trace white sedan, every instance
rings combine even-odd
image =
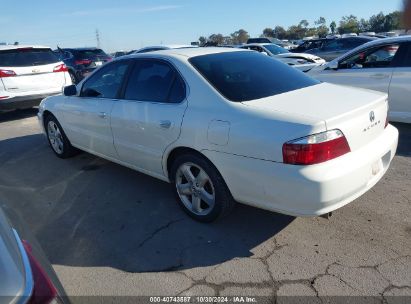
[[[176,196],[183,209],[196,220],[208,222],[229,213],[235,201],[265,209],[297,216],[316,216],[328,213],[349,203],[373,187],[385,174],[396,151],[398,138],[398,130],[387,123],[387,94],[321,83],[278,61],[253,51],[218,48],[194,48],[162,51],[121,57],[103,66],[79,84],[66,87],[63,95],[44,99],[40,106],[38,117],[54,153],[61,158],[72,156],[77,148],[139,171],[173,184]]]
[[[333,83],[375,90],[389,94],[389,105],[390,109],[389,120],[398,122],[411,123],[411,36],[399,37],[380,39],[364,44],[342,56],[324,65],[312,69],[309,74],[319,80]]]
[[[293,53],[286,49],[282,47],[272,43],[254,43],[250,44],[246,44],[239,47],[239,48],[253,50],[277,59],[304,72],[306,72],[321,64],[323,64],[327,61],[317,56],[312,54],[302,53]]]

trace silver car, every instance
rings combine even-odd
[[[307,53],[319,56],[327,61],[331,61],[338,57],[355,48],[365,43],[378,39],[373,37],[367,37],[352,37],[336,39],[331,40],[322,44],[321,48],[316,48],[305,51]]]
[[[13,227],[10,223],[2,209],[0,207],[0,303],[68,303],[67,299],[63,297],[64,291],[53,270],[37,243],[32,237],[30,233],[21,222],[16,220],[18,217],[14,216]]]

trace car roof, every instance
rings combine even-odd
[[[368,40],[370,41],[377,40],[380,38],[368,36],[348,36],[350,37],[345,37],[334,39],[338,41],[339,40]]]
[[[375,45],[388,43],[403,42],[411,41],[411,35],[406,35],[404,36],[391,37],[383,38],[377,38],[372,40],[366,44],[367,46],[376,44]]]
[[[5,50],[22,49],[27,48],[42,49],[46,48],[47,49],[51,49],[51,48],[47,46],[37,45],[0,45],[0,50]]]
[[[60,48],[63,50],[73,50],[80,51],[95,50],[100,50],[100,48],[94,47],[80,47],[78,48]]]
[[[198,46],[187,45],[181,44],[182,45],[176,44],[170,44],[168,45],[157,45],[147,46],[140,49],[137,51],[148,49],[154,48],[169,49],[189,48],[193,48]]]
[[[144,57],[148,57],[154,55],[160,55],[179,56],[183,56],[189,58],[198,56],[214,54],[221,53],[248,51],[248,50],[239,49],[235,48],[213,47],[196,47],[194,48],[171,49],[156,51],[157,52],[144,53],[140,54],[136,53],[121,57],[122,58],[131,58],[135,57],[137,58]]]

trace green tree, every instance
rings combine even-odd
[[[263,36],[266,37],[274,37],[274,30],[271,28],[265,28],[263,31]]]
[[[359,22],[356,16],[352,15],[348,16],[344,16],[340,22],[340,26],[339,26],[338,30],[340,34],[351,33],[358,33],[359,31]]]
[[[385,16],[381,11],[379,14],[371,16],[369,20],[370,28],[370,30],[377,33],[386,31],[385,30]]]
[[[303,19],[304,20],[301,20],[298,26],[302,27],[303,28],[307,28],[309,26],[309,22],[307,20]]]
[[[213,34],[209,36],[208,41],[215,44],[220,45],[218,44],[223,44],[224,42],[224,36],[221,34]]]
[[[337,33],[336,32],[337,25],[335,21],[332,21],[330,24],[331,33],[333,34]]]
[[[315,24],[317,27],[315,30],[315,34],[322,38],[327,36],[329,30],[326,24],[326,20],[324,17],[320,17],[316,22],[315,20]]]
[[[232,43],[235,44],[239,44],[246,43],[247,41],[250,37],[247,31],[243,29],[241,29],[235,32],[230,35],[232,40]]]
[[[403,28],[402,23],[402,12],[398,11],[395,11],[385,16],[385,31],[389,31],[396,30]]]
[[[198,40],[200,45],[200,46],[204,46],[206,44],[207,40],[207,38],[203,36],[200,36]]]
[[[359,32],[366,32],[370,31],[370,23],[369,21],[364,19],[363,17],[359,22]]]
[[[281,26],[276,26],[273,31],[273,37],[275,37],[279,39],[286,39],[287,37],[287,31]]]

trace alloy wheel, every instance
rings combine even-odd
[[[192,163],[184,163],[177,169],[175,182],[178,194],[181,200],[187,209],[194,214],[202,216],[207,215],[213,210],[215,203],[215,190],[212,181],[206,172],[200,167]]]
[[[58,154],[63,154],[64,150],[64,146],[63,139],[61,132],[57,124],[53,121],[49,121],[48,123],[47,130],[48,137],[51,145],[54,151]]]

